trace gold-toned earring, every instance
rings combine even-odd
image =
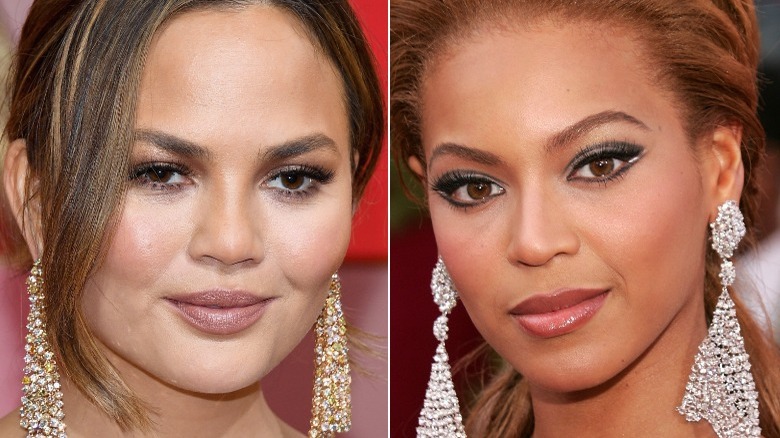
[[[351,382],[345,321],[343,315],[340,297],[341,284],[338,275],[334,274],[331,280],[328,296],[323,309],[315,324],[315,370],[312,406],[312,417],[310,425],[309,438],[333,437],[336,432],[347,432],[351,426]]]
[[[27,320],[27,331],[25,350],[25,362],[20,414],[21,414],[20,425],[27,431],[27,438],[66,438],[61,387],[55,358],[47,338],[41,259],[35,261],[26,283],[30,302],[30,310]]]

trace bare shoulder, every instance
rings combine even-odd
[[[5,416],[0,419],[0,436],[4,437],[13,438],[19,437],[20,438],[25,438],[25,431],[21,427],[19,423],[19,412],[17,408]]]

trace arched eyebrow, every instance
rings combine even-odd
[[[545,145],[545,152],[551,153],[575,141],[598,127],[613,123],[627,123],[635,126],[643,130],[650,131],[649,127],[638,119],[624,112],[608,110],[588,116],[551,137]],[[496,166],[504,163],[500,156],[489,152],[454,143],[448,142],[437,145],[433,150],[428,163],[428,169],[438,156],[451,155],[463,159],[488,166]]]
[[[493,153],[472,148],[454,143],[443,143],[436,146],[433,150],[428,163],[429,170],[435,159],[441,156],[451,155],[460,158],[488,166],[495,166],[503,163],[501,158]]]
[[[262,150],[259,155],[259,159],[272,162],[279,161],[302,155],[320,149],[327,149],[339,154],[338,148],[335,141],[326,135],[318,133],[301,137],[286,141],[280,144],[271,146]],[[148,143],[168,152],[181,156],[209,160],[213,158],[213,154],[208,149],[188,140],[161,131],[142,129],[137,129],[135,133],[137,141]]]
[[[323,149],[330,150],[339,155],[339,151],[335,141],[326,135],[319,133],[301,137],[286,141],[283,143],[269,147],[262,152],[260,157],[262,161],[280,161],[312,152],[319,149]]]
[[[143,129],[139,129],[135,131],[136,141],[148,143],[168,152],[181,156],[203,159],[207,160],[212,158],[212,153],[205,148],[190,141],[181,138],[174,135],[159,131]]]
[[[624,112],[608,110],[587,117],[566,128],[549,139],[546,145],[545,150],[550,153],[570,144],[598,127],[608,124],[615,123],[628,123],[647,131],[651,131],[649,127],[638,119]]]

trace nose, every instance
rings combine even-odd
[[[198,261],[225,267],[259,263],[264,255],[261,231],[261,214],[256,202],[252,202],[252,195],[239,191],[226,189],[213,192],[203,196],[194,216],[195,225],[188,249],[191,257]]]
[[[526,190],[518,200],[510,227],[511,233],[507,255],[510,263],[528,266],[542,266],[548,263],[558,256],[576,254],[579,249],[580,241],[572,222],[572,218],[562,202],[556,202],[555,198],[541,190]]]

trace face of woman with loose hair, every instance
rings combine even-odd
[[[633,382],[664,374],[671,362],[679,375],[686,375],[697,346],[706,333],[703,298],[707,224],[714,219],[718,205],[729,199],[739,199],[742,186],[739,125],[715,127],[691,145],[681,108],[672,93],[660,88],[644,48],[632,30],[609,23],[542,21],[523,26],[482,27],[448,44],[428,63],[420,94],[422,141],[426,164],[412,158],[409,164],[428,182],[428,200],[438,248],[471,319],[489,344],[530,382],[536,413],[576,392],[598,388],[631,369],[633,378],[622,382],[630,392]],[[668,408],[677,404],[686,384],[682,381],[662,396]]]
[[[315,44],[298,19],[278,8],[254,5],[235,9],[208,9],[187,12],[174,18],[159,31],[150,46],[140,84],[136,110],[135,141],[130,152],[129,184],[101,263],[86,284],[80,303],[84,318],[99,347],[132,390],[153,408],[177,398],[171,394],[228,394],[252,386],[290,353],[312,326],[325,301],[331,278],[342,262],[349,241],[353,204],[349,119],[341,77],[330,60]],[[69,432],[79,427],[78,416],[70,416]],[[71,399],[65,399],[66,409],[77,405]],[[42,249],[32,246],[31,252],[37,256]]]
[[[153,42],[141,84],[136,124],[139,139],[132,150],[132,183],[104,263],[88,284],[83,299],[86,320],[119,366],[144,370],[163,382],[194,392],[221,393],[238,390],[258,380],[287,355],[306,333],[322,307],[330,279],[343,258],[349,238],[352,206],[348,124],[340,79],[329,62],[320,54],[294,18],[272,7],[250,7],[240,12],[193,12],[173,20]]]

